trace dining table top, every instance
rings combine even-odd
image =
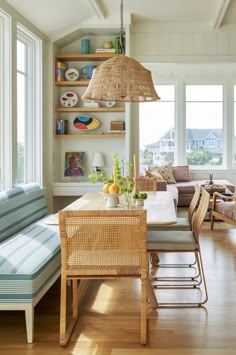
[[[174,224],[177,222],[176,211],[175,207],[172,193],[167,191],[147,191],[147,198],[144,202],[144,206],[135,207],[135,199],[131,205],[131,209],[147,209],[147,226],[154,227],[159,225]],[[80,198],[73,202],[71,204],[64,208],[64,210],[102,210],[117,209],[121,210],[126,208],[122,200],[122,196],[119,196],[120,202],[116,207],[111,208],[107,207],[106,202],[106,195],[101,192],[88,192]]]

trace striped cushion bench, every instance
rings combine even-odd
[[[29,343],[33,342],[34,307],[60,275],[60,266],[61,262],[59,230],[58,226],[47,224],[48,214],[46,200],[42,189],[36,184],[28,184],[0,193],[0,310],[24,310],[26,315],[27,339]]]

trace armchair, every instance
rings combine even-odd
[[[222,220],[232,225],[236,226],[236,195],[226,196],[225,196],[218,192],[214,192],[213,197],[212,205],[211,222],[211,227],[210,225],[211,230],[213,230],[215,218],[221,219]]]

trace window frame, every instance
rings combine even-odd
[[[24,183],[36,182],[42,185],[42,74],[42,41],[31,32],[19,23],[17,23],[17,34],[16,41],[22,41],[27,47],[27,57],[26,61],[27,69],[27,86],[26,111],[27,109],[25,120],[25,145],[24,149],[25,153],[24,179]],[[17,183],[17,159],[15,159],[16,163],[14,165],[15,178],[14,185]],[[15,137],[17,137],[17,132],[15,132]]]
[[[173,102],[172,100],[166,100],[161,102],[161,100],[157,102],[157,104],[160,103],[164,102],[166,103],[170,102],[174,104],[173,119],[173,121],[174,127],[170,127],[174,129],[174,136],[175,134],[174,143],[174,147],[173,151],[174,155],[173,161],[173,165],[175,164],[177,147],[176,146],[176,136],[177,122],[176,118],[177,108],[176,91],[177,93],[177,83],[174,79],[174,81],[171,80],[163,81],[158,80],[160,81],[154,83],[155,88],[156,86],[156,90],[158,93],[158,86],[173,86],[174,92]],[[169,148],[169,147],[173,147],[173,145],[167,144],[167,140],[165,140],[165,146]],[[139,152],[141,151],[140,142],[139,142],[139,146],[138,148]],[[140,108],[139,110],[139,127],[140,125]],[[139,135],[139,141],[140,141],[140,128],[138,133]],[[140,166],[139,168],[141,168],[141,163]],[[143,104],[146,105],[146,103]]]
[[[225,80],[208,80],[204,79],[202,80],[196,79],[198,80],[184,80],[184,103],[183,101],[184,107],[184,120],[185,130],[184,134],[185,138],[184,140],[186,143],[186,128],[187,130],[186,121],[186,86],[189,85],[201,86],[206,85],[222,85],[222,117],[223,143],[224,145],[222,151],[222,165],[188,165],[191,171],[209,170],[213,170],[217,171],[218,170],[227,169],[227,149],[228,143],[227,126],[227,118],[226,114],[227,110],[226,107],[227,103],[226,96],[226,84]],[[185,145],[184,148],[184,163],[187,164],[187,153]],[[198,102],[204,102],[203,100]],[[204,146],[204,142],[203,143]]]
[[[11,86],[12,78],[12,24],[11,17],[7,13],[0,9],[0,191],[11,187],[12,183],[12,134],[11,136],[12,128],[12,84]]]

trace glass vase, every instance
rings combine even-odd
[[[132,194],[129,192],[125,192],[124,195],[124,207],[127,209],[131,209],[131,200]]]

